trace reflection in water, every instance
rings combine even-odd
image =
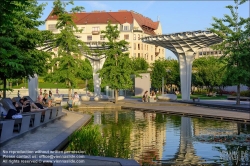
[[[100,124],[102,140],[98,140],[99,147],[99,151],[98,155],[114,157],[128,158],[132,158],[139,162],[142,165],[154,165],[161,164],[165,165],[170,163],[178,165],[196,165],[206,163],[233,163],[233,160],[228,162],[225,157],[220,157],[225,153],[229,154],[231,147],[223,142],[216,143],[194,139],[196,137],[201,137],[209,135],[216,136],[242,134],[250,134],[250,129],[249,125],[239,124],[232,122],[215,121],[217,120],[184,117],[176,116],[171,116],[164,114],[148,113],[137,111],[127,111],[104,111],[94,112],[93,124]],[[244,153],[249,151],[250,146],[246,145]],[[84,151],[84,147],[77,147]],[[239,160],[238,163],[243,163],[244,162]],[[92,140],[88,139],[89,143],[90,144]],[[239,153],[243,154],[242,149]]]

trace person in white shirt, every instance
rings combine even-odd
[[[79,94],[78,96],[77,92],[74,93],[73,102],[75,106],[75,103],[79,101]]]

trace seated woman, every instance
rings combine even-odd
[[[30,112],[34,109],[32,108],[36,109],[40,109],[35,105],[37,104],[32,103],[26,98],[25,97],[22,101],[20,98],[20,103],[22,103],[22,108],[23,112]]]
[[[45,94],[45,95],[42,100],[42,102],[44,105],[48,103],[48,94]]]
[[[148,93],[147,95],[148,91],[145,91],[145,92],[142,98],[142,102],[148,102]]]

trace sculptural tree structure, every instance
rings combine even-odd
[[[222,39],[215,34],[210,32],[211,31],[205,31],[197,30],[199,31],[195,31],[189,32],[191,31],[177,33],[167,34],[162,35],[150,36],[142,38],[142,41],[145,43],[151,44],[169,49],[170,50],[175,54],[178,59],[179,62],[180,72],[181,88],[182,100],[190,100],[191,84],[192,63],[193,63],[197,50],[206,47],[222,42]]]
[[[91,51],[85,51],[82,47],[82,52],[81,50],[82,55],[86,57],[90,62],[93,70],[93,75],[94,91],[94,95],[96,96],[100,96],[101,94],[101,80],[99,77],[98,70],[100,70],[103,66],[105,62],[106,58],[107,57],[103,54],[101,54],[104,50],[109,49],[103,42],[87,42],[86,45],[89,49]],[[36,74],[34,78],[30,77],[29,80],[28,84],[29,90],[29,96],[35,101],[38,95],[38,77]],[[45,43],[44,48],[40,48],[45,51],[50,51],[53,49],[49,43],[51,43],[49,42],[47,43]],[[127,51],[127,49],[122,49],[123,52]]]

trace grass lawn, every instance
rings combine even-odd
[[[68,88],[64,85],[66,84],[59,83],[55,84],[54,83],[42,82],[43,83],[39,83],[38,86],[40,88],[46,89],[45,88],[47,89],[52,88],[52,89],[56,88],[63,89]],[[21,89],[21,87],[25,87],[25,84],[27,89],[28,87],[28,83],[24,84],[23,82],[22,84],[20,84],[17,86],[12,86],[13,89]]]

